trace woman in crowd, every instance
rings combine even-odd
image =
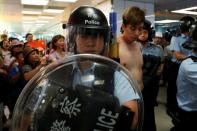
[[[4,65],[8,66],[10,62],[10,61],[11,60],[6,58],[10,58],[11,54],[9,50],[9,45],[10,45],[7,39],[6,39],[2,41],[1,40],[0,45],[1,49],[3,58],[4,58]]]
[[[49,55],[49,61],[53,62],[64,58],[65,56],[65,51],[64,47],[65,45],[65,41],[64,43],[65,39],[64,36],[60,35],[57,35],[53,37],[51,42],[52,46],[52,50],[50,54]]]
[[[23,52],[24,58],[24,66],[22,68],[23,76],[25,81],[29,81],[39,70],[47,64],[47,61],[45,57],[40,58],[38,50],[30,47],[25,47]]]

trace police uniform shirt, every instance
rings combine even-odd
[[[164,53],[162,47],[151,43],[149,42],[147,46],[142,48],[142,54],[145,55],[150,55],[162,58],[164,57]]]
[[[190,57],[182,62],[180,66],[178,75],[177,80],[177,98],[178,104],[180,108],[186,111],[197,111],[197,62],[194,62]],[[191,55],[197,57],[197,54],[193,54]]]
[[[159,82],[159,78],[157,73],[160,68],[161,65],[163,60],[164,60],[164,53],[162,47],[149,42],[148,44],[147,42],[147,46],[142,48],[143,60],[143,68],[142,66],[143,72],[143,81],[145,88],[146,86],[151,87],[149,86],[153,87],[157,86]],[[146,92],[146,90],[142,91],[145,92]]]
[[[177,51],[181,52],[187,56],[191,54],[191,50],[190,50],[183,48],[182,44],[183,46],[183,42],[184,44],[188,39],[189,41],[189,37],[183,34],[179,35],[181,36],[175,37],[173,36],[171,40],[170,46],[170,50],[173,51]],[[175,62],[179,64],[182,62],[178,60],[174,57],[176,56],[172,56],[172,62]]]
[[[128,101],[133,100],[139,99],[139,95],[135,92],[133,88],[127,79],[123,76],[121,72],[115,71],[114,78],[114,96],[118,96],[116,97],[119,99],[120,105]],[[76,65],[74,68],[75,72],[74,70],[75,73],[73,81],[73,86],[74,88],[77,84],[89,87],[91,87],[96,84],[100,84],[103,82],[101,81],[94,81],[94,76],[93,74],[95,66],[91,66],[93,67],[86,69],[88,70],[84,70],[83,74],[81,73],[79,68]]]

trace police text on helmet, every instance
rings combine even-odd
[[[96,25],[100,25],[100,22],[99,21],[91,20],[85,20],[85,24],[91,24]]]

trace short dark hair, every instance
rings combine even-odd
[[[195,27],[192,33],[192,39],[196,41],[197,41],[197,25],[195,25]]]
[[[3,43],[8,40],[5,39],[0,42],[0,46],[3,50],[4,49],[3,44]]]
[[[0,43],[0,47],[3,48],[3,39]]]
[[[18,40],[19,42],[19,39],[14,37],[9,37],[8,41],[9,40],[11,42],[14,40]]]
[[[34,35],[30,33],[27,33],[25,37],[27,40],[27,37],[30,35]]]
[[[185,23],[183,23],[180,25],[180,29],[181,33],[188,32],[189,32],[190,26]]]

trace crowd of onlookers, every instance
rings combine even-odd
[[[5,34],[1,35],[0,50],[0,81],[1,93],[0,97],[1,97],[0,101],[1,105],[1,118],[3,115],[3,110],[4,108],[4,113],[7,116],[4,115],[3,119],[5,128],[8,123],[15,105],[16,101],[20,94],[22,90],[25,86],[28,81],[43,67],[50,63],[58,60],[64,58],[65,54],[64,43],[64,36],[60,35],[57,35],[52,38],[51,42],[47,45],[46,46],[44,42],[42,43],[37,44],[35,40],[33,40],[33,35],[29,33],[25,36],[27,41],[25,43],[21,41],[17,38],[9,37]]]

